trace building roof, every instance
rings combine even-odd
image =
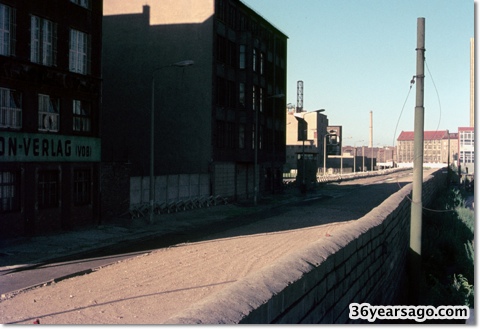
[[[440,140],[445,138],[446,135],[448,139],[448,131],[446,130],[441,130],[439,131],[424,131],[424,140]],[[412,131],[402,131],[398,138],[397,137],[397,141],[413,141],[414,139],[414,132]]]
[[[445,139],[449,139],[447,138],[454,139],[458,139],[458,133],[450,133],[449,136],[445,136]]]

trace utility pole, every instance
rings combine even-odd
[[[409,252],[410,258],[409,262],[410,266],[410,282],[413,284],[410,290],[412,297],[411,301],[414,305],[418,303],[418,298],[422,272],[421,267],[422,213],[422,195],[423,173],[424,130],[424,75],[425,31],[425,18],[421,17],[417,19],[417,46],[416,50],[417,54],[416,71],[416,102],[414,124],[414,156],[413,163],[414,167],[413,174],[413,187],[411,209],[410,242],[410,248]]]
[[[373,138],[373,111],[370,111],[370,130],[369,147],[371,147],[371,171],[373,172],[374,153]]]

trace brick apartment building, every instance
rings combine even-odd
[[[91,224],[98,220],[100,148],[99,123],[101,92],[101,61],[102,0],[0,0],[0,102],[0,236],[34,235]]]
[[[458,156],[458,141],[455,134],[451,133],[447,130],[443,130],[439,131],[424,131],[424,163],[437,164],[448,164],[448,160],[452,164]],[[414,131],[402,131],[397,140],[397,150],[396,163],[413,163],[414,151]]]
[[[146,202],[149,194],[150,134],[150,113],[154,97],[155,125],[154,152],[155,202],[209,195],[237,198],[249,198],[253,196],[254,186],[258,182],[261,193],[282,185],[282,166],[285,161],[285,101],[287,62],[287,36],[258,14],[238,0],[159,1],[147,6],[141,1],[129,1],[138,6],[137,12],[118,12],[113,1],[105,0],[103,64],[102,161],[116,163],[127,163],[130,167],[130,204]],[[194,61],[194,65],[182,68],[170,65],[185,60]],[[152,92],[152,78],[156,86]]]

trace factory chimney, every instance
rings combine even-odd
[[[369,135],[369,148],[373,148],[373,111],[370,111],[370,118]]]

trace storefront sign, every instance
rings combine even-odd
[[[101,144],[99,138],[75,136],[55,135],[6,132],[0,132],[0,162],[99,162],[101,158]]]

